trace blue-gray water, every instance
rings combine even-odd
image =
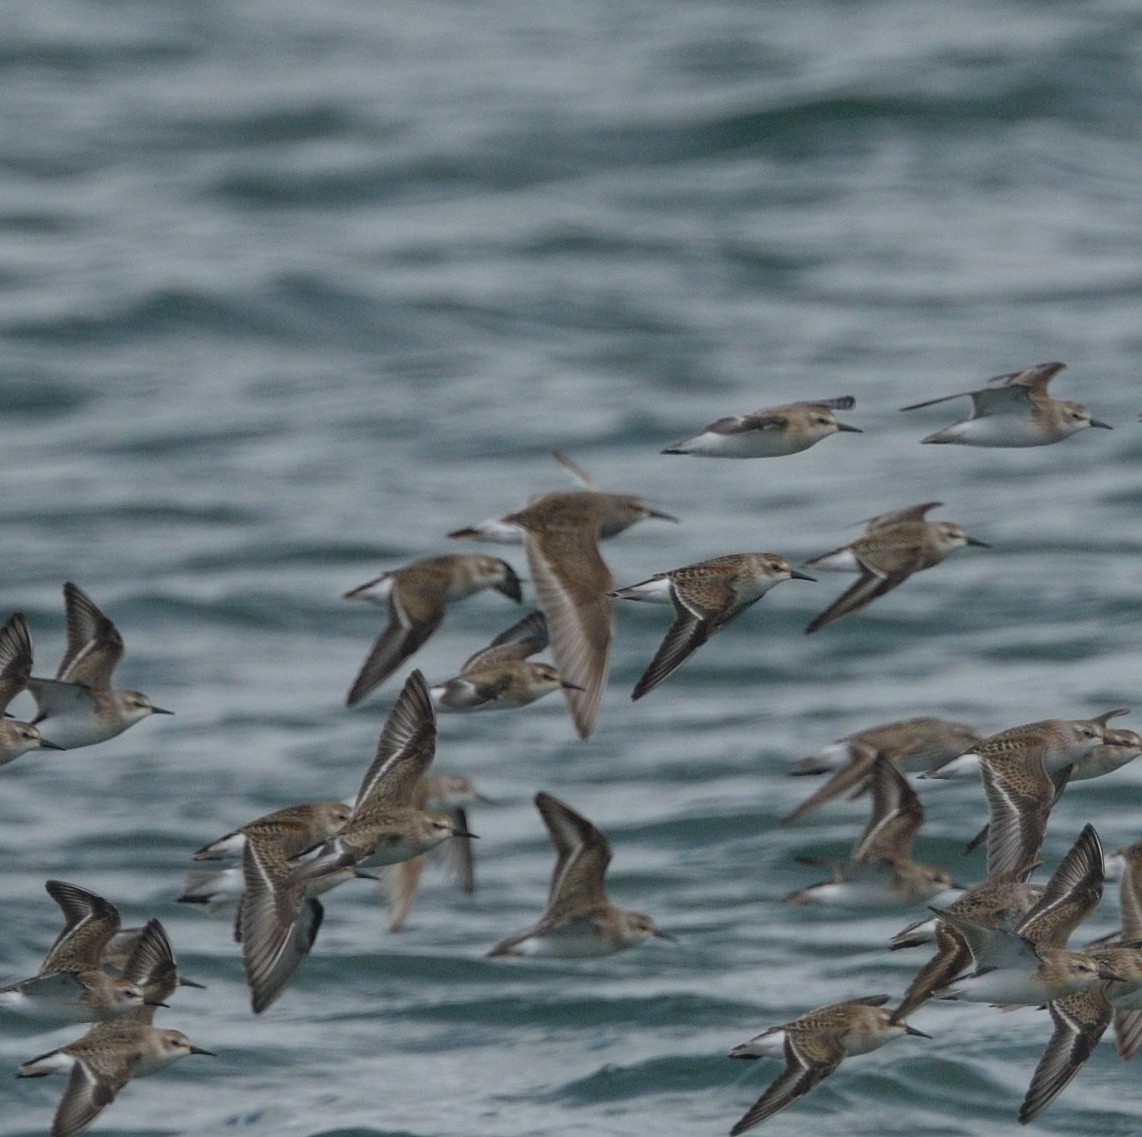
[[[63,645],[61,582],[75,579],[117,620],[128,645],[119,678],[175,710],[95,749],[23,758],[0,771],[1,979],[31,975],[59,926],[43,880],[63,877],[110,897],[131,923],[159,915],[198,991],[181,991],[161,1019],[215,1052],[128,1087],[93,1132],[424,1137],[725,1133],[776,1070],[727,1061],[731,1045],[810,1006],[860,993],[901,993],[924,955],[883,950],[908,914],[838,917],[783,905],[782,894],[815,878],[795,855],[843,853],[864,821],[864,803],[838,803],[790,830],[775,824],[811,787],[783,775],[787,763],[856,728],[922,713],[967,719],[989,732],[1050,715],[1079,716],[1139,703],[1142,278],[1142,18],[1135,3],[618,1],[352,3],[17,0],[0,15],[0,367],[4,559],[2,610],[28,613],[41,674],[52,674]],[[604,547],[618,583],[725,552],[772,548],[800,561],[851,538],[868,515],[928,499],[995,548],[963,550],[857,615],[806,638],[801,629],[846,583],[784,584],[637,705],[626,696],[665,631],[667,611],[634,605],[618,612],[614,668],[595,737],[580,743],[555,697],[519,713],[442,719],[437,765],[470,775],[499,805],[473,808],[480,890],[471,900],[431,871],[405,931],[393,936],[368,884],[332,892],[318,945],[278,1004],[254,1019],[227,924],[174,904],[192,849],[247,819],[296,800],[354,795],[399,679],[354,713],[341,700],[382,619],[339,595],[382,569],[450,549],[444,532],[566,484],[549,453],[565,449],[606,487],[642,493],[683,524],[644,523]],[[773,1133],[1007,1134],[1050,1027],[1043,1012],[935,1004],[913,1018],[934,1040],[906,1039],[852,1063],[766,1128]],[[569,801],[613,839],[612,898],[651,914],[680,941],[579,964],[485,960],[484,951],[540,913],[553,856],[530,799],[542,787]],[[1113,424],[1049,448],[1003,452],[917,444],[964,407],[898,414],[897,407],[1049,358],[1071,364],[1055,386]],[[841,393],[858,399],[847,419],[863,429],[784,460],[722,463],[659,455],[659,449],[722,414]],[[1034,1128],[1047,1133],[1137,1133],[1139,1076],[1105,1045]],[[1138,838],[1139,768],[1071,790],[1051,820],[1048,866],[1092,819],[1110,849]],[[959,851],[985,814],[976,785],[935,789],[917,852],[972,880],[983,866]],[[439,679],[519,614],[491,593],[457,605],[415,663]],[[46,1133],[61,1083],[6,1083],[0,1117],[5,1135]],[[0,1040],[5,1070],[83,1030],[41,1033],[6,1018]],[[1109,889],[1097,930],[1117,920]]]

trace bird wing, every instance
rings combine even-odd
[[[612,574],[597,549],[597,533],[578,526],[568,530],[549,530],[537,535],[527,530],[524,543],[538,602],[547,622],[556,667],[566,683],[576,685],[563,690],[579,736],[585,739],[593,732],[609,669],[612,633]]]
[[[394,584],[388,600],[389,622],[373,645],[351,687],[346,699],[347,706],[355,705],[389,677],[401,664],[421,647],[442,622],[445,612],[443,593],[438,588],[414,589],[399,578]]]
[[[12,614],[0,630],[0,713],[4,710],[14,697],[26,686],[32,667],[32,645],[25,617],[19,612]]]
[[[95,710],[95,700],[91,688],[84,684],[32,677],[28,679],[26,686],[37,703],[37,713],[31,724],[36,726],[50,716],[62,717],[91,715]]]
[[[243,867],[246,889],[240,904],[236,924],[236,935],[242,945],[243,965],[254,1014],[265,1010],[281,993],[315,941],[323,916],[322,905],[315,899],[306,899],[303,886],[285,884],[287,866],[273,842],[252,834],[245,845]]]
[[[56,676],[59,681],[80,683],[95,689],[109,688],[112,672],[123,654],[124,646],[122,638],[115,625],[78,586],[68,581],[64,586],[67,632],[67,647]]]
[[[781,431],[787,428],[790,421],[789,417],[774,408],[739,416],[728,416],[717,420],[706,427],[707,431],[725,435],[771,431]]]
[[[52,1137],[69,1137],[93,1121],[113,1100],[130,1078],[130,1063],[117,1055],[104,1057],[94,1052],[84,1059],[75,1061],[71,1069],[68,1081],[55,1113],[51,1133]]]
[[[1131,1059],[1142,1043],[1142,1010],[1131,1010],[1127,1011],[1115,1010],[1114,1021],[1116,1036],[1116,1046],[1119,1056],[1124,1060]]]
[[[354,818],[381,803],[411,805],[417,785],[430,766],[434,756],[436,743],[435,715],[428,687],[421,672],[415,669],[406,681],[388,717],[380,735],[374,759],[364,777],[354,805]]]
[[[850,761],[837,771],[816,791],[791,812],[781,819],[781,824],[790,824],[829,801],[852,790],[854,798],[865,792],[872,767],[877,752],[872,748],[850,741]]]
[[[1036,1068],[1018,1115],[1018,1120],[1025,1125],[1050,1104],[1077,1074],[1091,1054],[1112,1019],[1112,1009],[1103,992],[1102,984],[1098,984],[1088,990],[1050,1002],[1049,1011],[1054,1024],[1054,1031]]]
[[[935,941],[937,945],[937,952],[921,969],[910,984],[900,1005],[895,1012],[895,1018],[899,1021],[906,1019],[910,1013],[929,999],[933,992],[947,985],[964,971],[972,961],[971,951],[962,935],[953,928],[940,921],[936,925]]]
[[[909,574],[887,575],[868,565],[858,557],[862,567],[861,576],[828,607],[808,624],[805,630],[806,634],[811,634],[827,624],[862,608],[902,583]]]
[[[508,661],[523,660],[543,650],[550,643],[545,620],[542,612],[534,611],[492,640],[490,644],[475,653],[464,662],[460,670],[461,674],[475,668]]]
[[[67,968],[98,966],[104,948],[121,926],[119,911],[105,899],[75,885],[56,880],[49,880],[44,887],[63,912],[65,925],[50,948],[38,974],[44,975]]]
[[[934,501],[919,504],[901,509],[874,516],[866,521],[866,534],[881,529],[903,523],[923,522],[927,513],[931,510],[943,506],[942,502]]]
[[[1013,931],[1026,937],[1039,948],[1050,947],[1065,947],[1071,934],[1080,922],[1094,910],[1102,896],[1104,881],[1103,850],[1096,831],[1088,824],[1050,877],[1039,900],[1015,926]]]
[[[980,766],[989,810],[987,842],[987,879],[1018,879],[1037,861],[1055,793],[1054,785],[1044,769],[1041,756],[1032,752],[992,756]]]
[[[565,454],[560,451],[553,451],[552,455],[555,460],[579,487],[586,490],[598,492],[599,488],[595,480]]]
[[[852,858],[857,861],[898,860],[910,860],[914,836],[923,822],[924,812],[917,796],[905,778],[890,760],[878,755],[874,760],[871,777],[872,783],[872,807],[870,821],[854,847]]]
[[[415,897],[427,857],[426,853],[404,861],[382,867],[380,874],[381,888],[390,909],[390,931],[397,932],[403,927]]]
[[[1015,415],[1026,417],[1036,409],[1036,404],[1028,386],[1020,384],[1009,384],[1001,386],[988,387],[972,393],[972,419],[994,415]]]
[[[176,961],[170,941],[160,921],[153,918],[145,925],[127,959],[122,972],[123,978],[138,985],[145,993],[147,1000],[155,1002],[163,1002],[172,995],[179,985]]]
[[[475,875],[472,837],[463,837],[458,834],[469,832],[468,821],[466,811],[461,807],[455,807],[449,811],[455,819],[457,836],[437,846],[433,853],[443,860],[446,870],[455,873],[463,892],[470,895],[475,892]]]
[[[713,633],[747,605],[740,605],[727,581],[705,581],[702,588],[696,588],[694,582],[683,577],[677,582],[671,579],[670,594],[675,614],[674,620],[658,650],[632,692],[632,700],[637,700],[659,684],[710,638]]]
[[[785,1068],[750,1109],[733,1127],[729,1133],[733,1137],[763,1122],[811,1090],[839,1066],[845,1055],[844,1047],[838,1038],[829,1034],[804,1036],[787,1029],[785,1045]]]
[[[570,914],[580,914],[587,908],[606,903],[604,879],[606,869],[611,859],[611,850],[605,835],[584,817],[551,795],[542,791],[536,794],[535,803],[546,826],[557,856],[550,883],[547,906],[542,923],[558,923]]]
[[[1120,918],[1122,935],[1125,940],[1135,940],[1142,939],[1142,859],[1135,857],[1127,857],[1120,885]]]
[[[489,673],[476,669],[466,674],[462,674],[438,685],[438,709],[462,711],[479,709],[499,700],[510,686],[512,673],[499,668]]]

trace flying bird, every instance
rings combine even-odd
[[[982,388],[912,404],[899,409],[910,411],[965,397],[971,397],[972,411],[970,417],[926,437],[921,441],[931,444],[944,443],[997,448],[1027,447],[1053,444],[1087,427],[1112,429],[1107,423],[1094,419],[1087,408],[1080,403],[1050,397],[1047,389],[1050,381],[1067,366],[1059,362],[1050,362],[994,377]]]
[[[936,566],[952,551],[967,545],[989,547],[986,543],[970,536],[955,522],[927,522],[924,515],[943,503],[928,502],[870,519],[864,536],[805,563],[804,567],[829,571],[856,571],[860,573],[859,580],[806,626],[805,633],[813,633],[832,621],[856,611],[903,583],[911,574]]]
[[[673,604],[675,619],[653,659],[635,686],[631,698],[637,700],[656,687],[714,634],[763,597],[771,588],[785,580],[798,579],[812,581],[816,579],[792,568],[785,558],[775,553],[741,553],[727,555],[657,574],[645,581],[611,592],[615,598]]]
[[[766,408],[748,414],[723,417],[707,425],[701,433],[664,449],[661,453],[720,458],[760,458],[786,456],[803,451],[830,435],[840,432],[862,433],[858,428],[839,422],[834,411],[851,409],[856,403],[852,396],[800,402]]]

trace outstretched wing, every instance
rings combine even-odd
[[[110,687],[111,676],[124,651],[124,644],[120,634],[113,623],[76,584],[68,581],[63,587],[66,612],[67,634],[67,648],[56,676],[59,681],[83,684],[94,689],[104,689]]]
[[[1055,1099],[1077,1074],[1091,1054],[1111,1020],[1112,1010],[1100,984],[1083,992],[1049,1003],[1049,1011],[1054,1024],[1054,1032],[1036,1068],[1018,1115],[1018,1120],[1025,1125]]]
[[[408,589],[403,589],[398,581],[390,594],[388,604],[389,622],[375,642],[354,681],[346,698],[346,704],[350,706],[357,704],[382,683],[407,659],[419,649],[439,626],[445,614],[443,595],[436,592],[407,595]]]
[[[785,1068],[752,1107],[730,1130],[731,1137],[735,1137],[766,1120],[810,1091],[839,1066],[845,1054],[843,1045],[836,1037],[828,1035],[802,1037],[787,1031],[785,1043]]]

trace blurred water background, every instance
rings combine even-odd
[[[95,749],[26,756],[0,772],[4,982],[32,974],[60,924],[44,879],[70,879],[117,902],[127,923],[160,916],[197,991],[182,991],[160,1018],[215,1052],[128,1087],[93,1132],[334,1136],[724,1134],[777,1070],[727,1061],[729,1047],[816,1004],[860,994],[901,993],[925,954],[884,951],[910,914],[835,915],[784,905],[782,895],[818,876],[795,855],[843,855],[866,818],[864,802],[838,803],[791,829],[775,822],[815,786],[785,776],[788,763],[862,726],[931,712],[993,731],[1046,716],[1080,716],[1139,703],[1142,278],[1142,13],[1135,3],[656,0],[301,2],[294,0],[13,0],[0,15],[0,433],[4,491],[2,611],[28,614],[40,674],[52,674],[63,648],[62,581],[77,580],[118,623],[128,647],[118,678],[174,711]],[[480,889],[471,899],[431,871],[405,931],[395,936],[367,883],[330,893],[321,939],[278,1005],[253,1018],[227,923],[174,904],[192,849],[260,813],[301,800],[354,795],[400,677],[353,713],[342,699],[383,618],[339,595],[381,570],[455,548],[444,533],[568,484],[549,454],[564,449],[606,488],[640,493],[683,523],[643,523],[604,547],[619,584],[724,552],[774,549],[800,561],[852,538],[868,515],[930,499],[994,549],[961,551],[859,614],[807,638],[801,629],[847,582],[782,585],[637,705],[627,695],[666,630],[667,610],[633,605],[618,611],[614,665],[596,736],[580,743],[557,697],[518,713],[442,719],[436,765],[468,775],[499,804],[473,808]],[[907,1039],[851,1064],[766,1129],[769,1133],[1006,1134],[1051,1027],[1044,1012],[937,1003],[913,1018],[934,1040]],[[651,914],[680,941],[580,963],[485,960],[484,951],[540,914],[553,857],[531,798],[542,787],[570,802],[611,836],[613,900]],[[900,415],[895,408],[1050,358],[1071,364],[1054,386],[1114,425],[1049,448],[1005,451],[918,445],[967,405]],[[858,401],[843,417],[861,429],[784,460],[716,463],[658,453],[719,415],[846,393]],[[1139,1075],[1105,1044],[1035,1128],[1045,1133],[1137,1133]],[[1073,788],[1054,814],[1044,854],[1050,868],[1089,819],[1111,849],[1137,839],[1142,766]],[[917,852],[975,880],[983,861],[961,851],[986,814],[978,785],[924,788],[928,817]],[[490,593],[456,606],[414,663],[438,680],[520,614]],[[0,1131],[46,1133],[61,1081],[6,1083]],[[78,1036],[81,1026],[48,1033],[7,1017],[0,1038],[4,1068]],[[1117,924],[1110,889],[1090,934]]]

